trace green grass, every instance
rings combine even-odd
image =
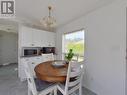
[[[66,45],[66,49],[69,50],[69,49],[73,49],[73,51],[76,55],[77,54],[83,55],[84,53],[84,46],[85,48],[84,43],[83,41],[79,41],[77,42],[70,42]]]

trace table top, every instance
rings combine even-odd
[[[52,65],[53,64],[51,63],[55,61],[48,61],[46,62],[41,63],[35,67],[35,72],[37,77],[42,80],[50,82],[64,82],[66,80],[67,70],[68,65],[66,64],[62,67],[55,67]],[[61,61],[59,60],[54,60],[57,61]]]

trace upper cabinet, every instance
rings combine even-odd
[[[20,40],[21,44],[20,42],[21,46],[27,47],[32,46],[33,46],[33,33],[32,32],[29,28],[23,27],[21,28],[20,29],[20,35],[19,35],[21,39]]]
[[[32,34],[33,32],[33,43],[35,47],[41,47],[43,43],[42,40],[43,39],[42,35],[43,31],[41,30],[39,30],[33,29]]]
[[[22,26],[20,29],[20,35],[19,35],[21,39],[20,38],[21,42],[20,40],[21,44],[21,46],[24,47],[55,47],[55,36],[56,34],[55,33],[42,30],[39,30],[35,29]]]
[[[55,46],[55,33],[50,32],[46,32],[46,36],[47,34],[46,38],[47,36],[46,41],[47,39],[46,43],[47,41],[47,46],[50,47],[54,46],[53,47]]]

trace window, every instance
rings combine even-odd
[[[67,53],[69,49],[73,49],[74,56],[72,60],[83,61],[84,59],[84,51],[85,47],[84,49],[85,45],[85,37],[84,30],[78,30],[80,31],[73,32],[66,34],[63,35],[63,52],[64,56],[62,57],[64,57],[66,53]]]

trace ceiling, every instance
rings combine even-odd
[[[16,18],[18,19],[10,19],[12,20],[4,19],[0,19],[0,31],[13,32],[17,33],[17,22],[20,22],[32,27],[37,28],[43,29],[51,31],[55,31],[54,29],[52,30],[52,29],[50,30],[43,27],[40,23],[40,19],[48,15],[48,7],[49,5],[53,7],[53,13],[52,15],[56,18],[57,22],[57,28],[66,24],[84,15],[88,14],[88,13],[97,9],[114,1],[116,0],[15,0],[16,2]]]
[[[97,9],[98,8],[110,3],[115,0],[16,0],[16,17],[21,18],[25,19],[23,20],[27,22],[32,22],[34,24],[39,24],[37,25],[41,24],[39,22],[41,18],[48,15],[48,8],[46,8],[50,5],[53,6],[53,15],[56,19],[57,21],[58,27],[68,23],[79,17],[83,16],[83,15],[87,14],[87,13]]]

